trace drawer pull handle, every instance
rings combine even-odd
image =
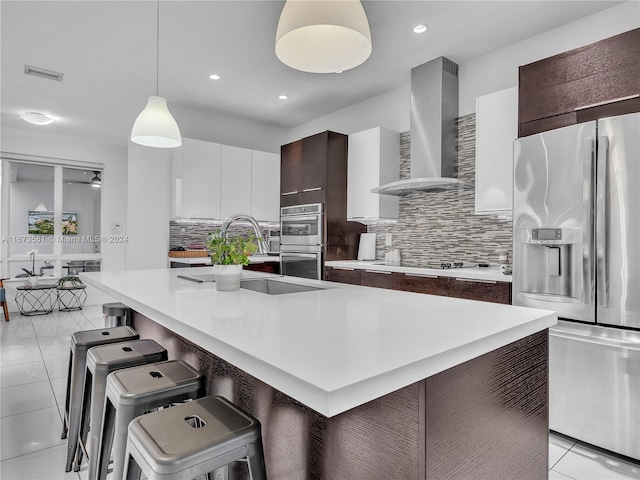
[[[455,281],[474,283],[478,283],[493,284],[497,284],[497,281],[485,280],[476,279],[460,278],[456,278]]]
[[[364,271],[369,273],[382,274],[389,275],[393,272],[385,271],[367,270]]]
[[[437,275],[423,274],[408,274],[408,273],[404,275],[407,277],[428,278],[437,279],[438,277]]]
[[[342,267],[330,267],[336,270],[352,271],[356,270],[354,268]]]
[[[578,111],[586,109],[600,106],[627,100],[640,97],[640,94],[632,95],[604,101],[578,107],[575,108],[574,111]]]
[[[311,188],[303,189],[303,192],[308,192],[317,191],[322,189],[322,187],[313,187],[315,188]]]
[[[284,196],[291,195],[299,193],[298,191],[291,191],[289,192],[284,192],[280,195]]]

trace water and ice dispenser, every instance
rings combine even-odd
[[[514,274],[519,276],[513,281],[517,287],[516,295],[533,300],[574,303],[583,302],[585,298],[583,286],[584,278],[584,269],[588,268],[583,261],[584,246],[582,240],[582,228],[552,227],[529,227],[516,230],[516,236],[514,257],[521,258],[520,267]]]

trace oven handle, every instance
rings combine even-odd
[[[314,259],[318,257],[319,253],[282,253],[281,251],[280,255],[281,259],[283,257],[297,257],[308,258],[312,258]]]
[[[293,215],[289,216],[282,216],[281,219],[281,223],[285,223],[291,221],[304,221],[311,220],[315,221],[319,220],[319,216],[317,215]]]

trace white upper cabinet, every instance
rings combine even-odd
[[[200,218],[224,220],[230,215],[236,213],[246,213],[261,221],[279,222],[280,182],[280,155],[193,139],[183,138],[183,144],[181,148],[174,149],[172,155],[172,218]]]
[[[251,166],[251,213],[254,218],[260,221],[278,221],[280,216],[280,154],[257,151],[252,151]]]
[[[232,146],[222,145],[221,150],[221,182],[220,186],[221,198],[221,219],[225,219],[230,215],[237,213],[242,213],[251,214],[252,198],[251,160],[252,150]]]
[[[380,219],[394,219],[399,217],[399,197],[371,193],[371,189],[387,183],[399,180],[400,133],[379,127],[349,135],[348,156],[347,219],[366,224],[375,222]]]
[[[517,138],[518,118],[518,87],[514,87],[476,98],[476,155],[475,214],[511,214],[513,199],[513,141]]]
[[[220,218],[220,208],[221,144],[207,142],[183,137],[183,147],[173,150],[172,174],[173,181],[172,216],[190,218]]]

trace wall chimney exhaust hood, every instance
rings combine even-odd
[[[397,181],[371,189],[372,193],[398,196],[420,191],[440,191],[474,187],[470,184],[457,179],[458,165],[456,145],[458,108],[458,65],[443,56],[411,69],[411,178]]]

